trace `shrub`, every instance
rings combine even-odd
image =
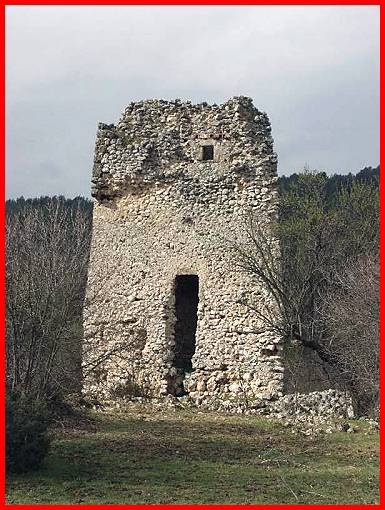
[[[50,443],[47,429],[50,421],[49,413],[45,404],[39,401],[29,401],[26,397],[12,396],[7,397],[6,408],[6,467],[8,472],[16,472],[21,473],[39,468],[48,452]]]

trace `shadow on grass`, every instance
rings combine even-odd
[[[356,434],[347,442],[345,433],[313,438],[295,435],[281,426],[262,420],[236,417],[194,416],[184,413],[167,418],[143,416],[139,419],[122,415],[103,417],[98,431],[87,435],[73,434],[56,440],[44,468],[33,474],[10,478],[8,486],[8,499],[9,503],[126,503],[344,503],[375,503],[378,497],[378,443],[363,434]]]

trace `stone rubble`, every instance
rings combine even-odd
[[[161,397],[127,397],[108,402],[106,407],[123,411],[139,405],[149,406],[155,409],[187,409],[196,408],[207,411],[224,412],[234,414],[259,415],[276,421],[291,429],[293,432],[308,435],[323,433],[329,433],[337,431],[352,433],[356,432],[357,428],[348,422],[356,419],[351,398],[345,391],[330,389],[322,391],[317,391],[306,394],[292,394],[284,395],[268,402],[261,399],[259,403],[255,402],[250,406],[236,399],[229,401],[214,399],[198,402],[189,396],[179,397],[168,395]],[[360,418],[359,420],[367,422],[369,433],[378,431],[378,422],[370,419]],[[96,404],[94,409],[100,409],[104,407]]]
[[[331,432],[335,430],[339,430],[347,432],[354,432],[353,428],[346,424],[346,420],[353,420],[355,416],[352,399],[349,394],[343,391],[334,389],[330,389],[322,391],[316,391],[305,394],[298,393],[284,395],[268,405],[264,413],[271,417],[278,419],[287,425],[294,426],[306,434],[310,434],[318,431]]]

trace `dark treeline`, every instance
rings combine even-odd
[[[63,196],[56,196],[52,197],[46,196],[42,196],[38,198],[31,198],[25,199],[23,196],[16,199],[8,199],[6,202],[6,214],[11,215],[21,213],[27,209],[25,208],[46,208],[54,200],[63,205],[63,208],[68,211],[79,208],[86,214],[92,217],[93,202],[90,200],[80,196],[76,197],[72,199],[68,199]]]
[[[354,183],[361,183],[372,184],[377,187],[379,186],[380,166],[374,168],[369,166],[362,169],[356,174],[351,173],[342,175],[340,174],[336,174],[329,176],[324,172],[317,173],[325,178],[325,192],[327,200],[330,201],[343,189],[351,189]],[[297,186],[301,174],[294,173],[289,176],[284,175],[279,177],[278,182],[280,193],[283,194],[292,186]]]

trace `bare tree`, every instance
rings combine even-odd
[[[380,285],[379,254],[369,254],[359,258],[354,264],[347,265],[335,275],[333,286],[325,297],[323,311],[329,335],[328,348],[333,354],[338,364],[341,377],[349,381],[354,388],[354,392],[357,396],[357,405],[361,411],[369,411],[373,414],[378,414],[379,390],[379,372],[380,306],[379,291]]]
[[[53,198],[38,205],[26,202],[25,206],[11,214],[7,214],[6,227],[6,315],[7,338],[6,351],[8,388],[14,392],[25,393],[39,397],[50,397],[73,390],[75,385],[80,383],[81,315],[85,286],[89,253],[91,226],[91,215],[78,203],[69,207],[64,199]]]
[[[309,238],[298,238],[298,231],[283,233],[278,222],[268,225],[257,216],[250,213],[245,219],[246,227],[244,241],[237,243],[232,243],[235,265],[258,283],[262,283],[267,289],[273,299],[265,307],[259,302],[254,303],[251,296],[244,295],[243,303],[253,309],[255,313],[266,326],[288,341],[296,341],[316,351],[324,361],[329,361],[330,354],[321,340],[322,328],[319,315],[320,305],[320,296],[327,281],[324,271],[325,261],[329,259],[329,251],[332,240],[326,224],[325,231]],[[301,248],[297,247],[300,241]]]
[[[356,395],[362,410],[367,406],[364,388],[368,381],[372,400],[378,399],[378,373],[377,369],[379,333],[376,329],[378,325],[370,314],[376,314],[374,307],[369,314],[370,306],[374,306],[375,292],[366,291],[372,302],[358,316],[361,328],[367,327],[366,334],[360,333],[360,339],[356,341],[356,334],[348,339],[353,323],[356,333],[359,325],[349,318],[349,313],[354,313],[353,303],[358,306],[359,300],[357,296],[364,291],[362,263],[369,272],[376,263],[378,272],[378,259],[370,254],[377,253],[379,240],[379,190],[369,183],[358,183],[336,194],[333,202],[325,196],[325,175],[305,172],[299,176],[297,187],[282,195],[278,220],[272,220],[269,224],[255,213],[249,214],[245,222],[245,228],[240,241],[230,243],[234,254],[234,264],[242,271],[247,273],[257,286],[262,283],[272,299],[255,299],[252,292],[242,298],[243,304],[252,308],[263,324],[284,338],[286,347],[297,345],[318,355],[314,360],[318,370],[322,368],[326,380],[331,379],[334,384],[348,384]],[[354,275],[344,270],[348,263],[356,269]],[[342,300],[343,295],[351,296],[346,303]],[[369,363],[367,350],[372,351]],[[335,298],[337,308],[331,307]],[[297,358],[293,367],[295,372],[297,363]],[[374,286],[375,276],[370,285]]]

